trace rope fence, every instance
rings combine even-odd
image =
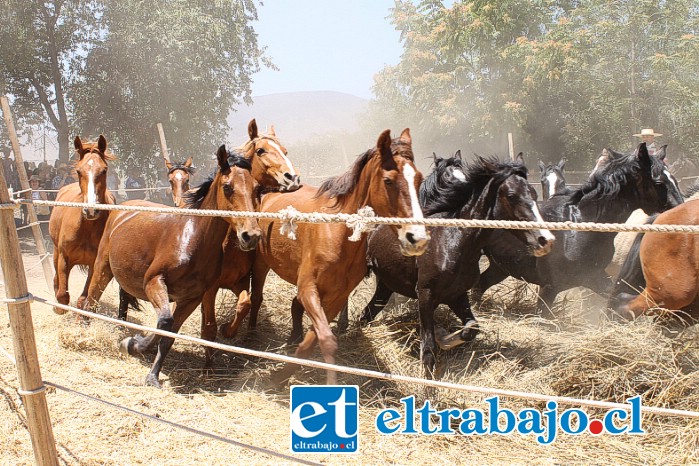
[[[182,340],[219,350],[254,357],[319,369],[334,371],[347,374],[406,383],[434,388],[476,393],[546,402],[555,401],[560,404],[568,404],[607,409],[629,409],[627,404],[560,396],[556,396],[527,392],[458,384],[436,380],[432,380],[340,365],[289,356],[218,343],[191,336],[166,331],[117,319],[107,316],[65,305],[34,295],[33,300],[87,317],[92,318],[127,328]],[[649,406],[641,406],[641,412],[649,414],[667,416],[676,416],[693,419],[699,419],[699,412]]]
[[[420,225],[436,227],[481,228],[513,229],[522,230],[538,229],[610,232],[654,232],[699,234],[699,225],[668,225],[580,222],[567,221],[563,222],[544,222],[464,219],[379,217],[374,215],[371,209],[362,209],[357,213],[340,213],[332,214],[315,212],[309,213],[300,212],[291,206],[278,212],[227,211],[204,209],[184,209],[173,207],[160,207],[138,206],[118,204],[114,205],[25,199],[17,199],[8,204],[0,204],[0,208],[15,208],[16,204],[27,204],[95,209],[99,210],[161,213],[192,216],[232,218],[250,218],[282,221],[282,230],[295,233],[297,223],[344,223],[356,232],[366,231],[377,225]]]

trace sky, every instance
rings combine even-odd
[[[342,92],[369,99],[372,95],[373,75],[381,70],[386,64],[398,64],[402,50],[399,35],[387,18],[394,4],[394,0],[266,0],[258,9],[259,22],[253,23],[261,46],[267,46],[267,54],[280,71],[264,68],[253,77],[252,94],[258,96],[284,92],[328,90]]]

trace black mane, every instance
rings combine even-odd
[[[501,161],[495,157],[487,157],[477,156],[473,162],[469,163],[463,162],[458,156],[447,159],[437,159],[435,168],[424,181],[420,190],[420,201],[426,215],[442,212],[452,217],[458,215],[463,207],[471,200],[475,200],[479,197],[491,179],[503,180],[512,175],[523,176],[526,180],[528,173],[526,167],[517,161]],[[465,181],[456,182],[445,180],[443,174],[451,166],[461,169],[465,176]]]
[[[203,201],[209,192],[219,168],[217,168],[215,172],[209,175],[207,179],[200,185],[192,190],[189,191],[183,196],[185,208],[194,209],[199,209]],[[228,151],[228,162],[229,166],[242,168],[251,171],[251,165],[250,161],[243,157],[240,152],[234,152]]]
[[[167,174],[169,175],[175,171],[178,170],[182,170],[186,172],[190,175],[194,174],[195,172],[195,168],[191,166],[185,166],[186,162],[177,162],[171,164],[171,168],[169,168]]]

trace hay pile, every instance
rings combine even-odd
[[[673,338],[666,337],[660,325],[645,319],[626,325],[600,320],[589,295],[571,296],[559,306],[555,325],[532,316],[535,307],[530,289],[509,285],[486,295],[477,314],[482,330],[473,344],[440,354],[442,380],[467,384],[621,402],[631,396],[642,393],[644,404],[699,411],[699,333],[693,326]],[[128,332],[96,322],[86,328],[76,323],[71,315],[56,316],[45,306],[33,305],[43,377],[48,380],[149,414],[285,453],[289,453],[288,388],[270,385],[269,374],[279,364],[218,352],[213,373],[202,373],[203,348],[177,341],[166,361],[161,378],[165,388],[161,391],[141,386],[152,359],[123,357],[116,345]],[[304,458],[333,464],[556,463],[674,464],[699,462],[699,422],[644,415],[645,436],[560,436],[552,446],[540,447],[532,437],[382,436],[375,431],[374,418],[381,408],[398,406],[399,399],[413,393],[420,399],[429,396],[440,407],[483,407],[483,395],[442,390],[427,391],[417,386],[339,374],[339,382],[361,386],[360,454],[350,456],[312,455]],[[66,464],[270,464],[281,460],[203,438],[110,409],[65,393],[49,390],[48,400],[61,460]],[[368,282],[351,301],[349,334],[341,336],[338,363],[406,375],[423,376],[419,355],[417,303],[401,301],[389,306],[371,327],[360,329],[355,322],[370,294]],[[293,352],[284,343],[290,332],[289,306],[294,287],[270,277],[257,330],[253,332],[245,328],[229,343],[278,352]],[[8,360],[0,356],[0,463],[33,464],[31,449],[16,391],[16,375]],[[303,368],[291,383],[325,383],[324,372]],[[12,349],[6,312],[0,312],[0,347]],[[219,296],[220,321],[229,319],[233,301],[229,292]],[[102,312],[115,315],[116,287],[108,288]],[[148,305],[146,313],[131,312],[130,320],[153,325],[155,316]],[[506,398],[501,405],[516,410],[543,404]],[[200,321],[196,312],[183,328],[183,333],[198,336]],[[436,321],[449,328],[457,323],[447,309],[439,309]],[[41,276],[30,277],[30,286],[45,288]],[[71,290],[83,286],[76,272]]]

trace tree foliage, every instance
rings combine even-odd
[[[561,0],[457,1],[448,9],[438,0],[420,2],[398,1],[391,19],[402,35],[404,51],[399,65],[386,67],[375,79],[376,106],[386,118],[403,120],[430,135],[429,143],[437,149],[454,140],[467,145],[473,142],[487,146],[505,140],[507,131],[515,133],[518,148],[550,160],[564,155],[582,168],[606,146],[629,149],[635,141],[630,136],[646,126],[663,132],[676,153],[699,154],[699,127],[694,123],[699,115],[697,106],[699,53],[699,8],[693,0],[604,0],[570,1]]]

